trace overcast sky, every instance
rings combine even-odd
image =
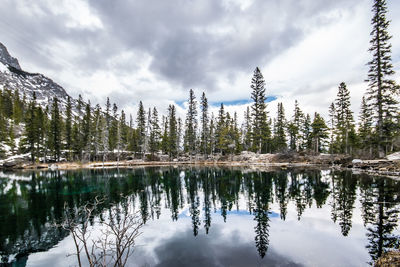
[[[7,46],[10,53],[19,60],[21,67],[26,71],[43,73],[64,87],[69,94],[76,98],[79,94],[93,103],[104,104],[107,96],[129,113],[136,113],[137,102],[142,100],[146,108],[156,105],[163,113],[169,103],[175,103],[181,106],[188,96],[188,90],[193,87],[198,99],[204,90],[211,103],[217,106],[221,101],[229,105],[228,110],[237,110],[241,116],[246,102],[250,101],[250,82],[255,67],[259,66],[265,78],[267,95],[278,98],[269,103],[270,116],[275,116],[277,102],[283,102],[289,117],[293,108],[294,100],[298,100],[302,109],[311,113],[317,111],[325,115],[336,94],[338,84],[343,81],[347,83],[351,93],[353,109],[358,117],[359,104],[366,87],[368,54],[372,0],[171,0],[167,1],[155,0],[53,0],[0,0],[0,42]],[[396,72],[395,80],[400,81],[400,1],[388,0],[389,11],[388,18],[392,20],[389,31],[393,36],[392,43],[393,61]]]

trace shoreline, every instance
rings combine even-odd
[[[4,170],[65,170],[92,169],[105,169],[126,168],[124,169],[147,167],[178,166],[212,166],[235,167],[246,167],[265,170],[276,168],[282,169],[291,168],[313,168],[318,169],[322,168],[338,170],[347,170],[356,173],[363,173],[371,175],[388,177],[396,180],[400,180],[400,170],[393,171],[372,169],[372,168],[349,167],[340,165],[324,163],[298,162],[283,162],[241,161],[154,161],[132,160],[125,160],[123,161],[91,162],[84,163],[80,162],[39,163],[37,164],[25,164],[12,168],[1,168]]]

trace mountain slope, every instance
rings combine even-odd
[[[67,102],[68,95],[64,88],[59,85],[49,78],[39,73],[30,73],[22,70],[17,59],[11,56],[5,46],[0,42],[0,89],[6,88],[14,91],[18,89],[21,96],[25,93],[27,100],[32,98],[34,92],[36,93],[37,101],[43,107],[51,102],[54,97],[57,97],[60,101],[61,109],[64,109]]]

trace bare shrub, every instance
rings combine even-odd
[[[104,199],[100,199],[96,197],[94,203],[89,203],[79,208],[69,209],[65,203],[64,221],[59,226],[70,232],[75,245],[76,252],[72,254],[77,256],[78,266],[82,267],[82,257],[86,257],[90,267],[101,266],[109,266],[120,267],[125,266],[129,257],[134,252],[135,239],[141,234],[140,229],[144,224],[138,212],[135,212],[132,202],[128,197],[123,197],[120,203],[114,204],[100,214],[99,218],[96,219],[95,212],[99,212],[99,206],[104,203]],[[99,228],[99,236],[94,236],[93,232],[95,228]]]

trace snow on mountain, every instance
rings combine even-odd
[[[61,110],[65,110],[68,96],[64,88],[59,85],[49,78],[39,73],[31,73],[23,71],[20,66],[18,60],[10,55],[6,47],[0,42],[0,89],[6,88],[14,91],[18,89],[21,97],[24,93],[29,101],[32,97],[34,91],[36,94],[37,102],[44,107],[46,105],[52,102],[53,98],[55,97],[59,98]],[[72,100],[74,105],[77,100]]]

